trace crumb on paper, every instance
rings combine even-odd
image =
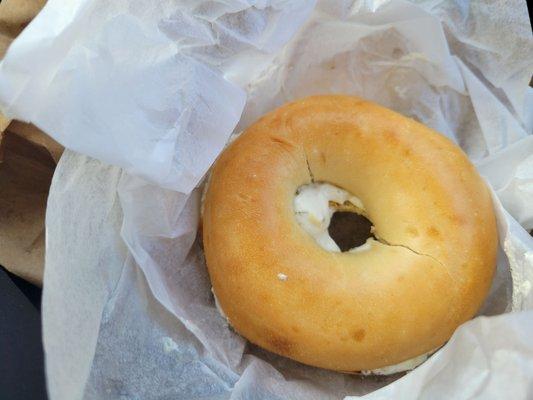
[[[168,337],[163,337],[162,339],[164,351],[165,353],[169,353],[173,351],[177,351],[179,350],[178,346],[174,340],[172,338]]]

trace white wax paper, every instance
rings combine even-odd
[[[4,114],[35,123],[69,148],[61,159],[52,185],[47,216],[47,247],[43,302],[43,331],[50,399],[197,399],[339,399],[345,396],[366,396],[370,398],[518,398],[533,397],[533,313],[533,293],[533,240],[525,229],[533,229],[533,93],[527,87],[533,68],[533,44],[525,1],[320,1],[315,5],[313,1],[131,1],[77,0],[68,3],[52,0],[15,42],[0,65],[0,105]],[[310,93],[349,93],[369,98],[423,122],[455,140],[472,159],[493,190],[501,244],[496,277],[489,296],[478,317],[459,328],[450,342],[420,367],[401,378],[351,376],[308,367],[250,346],[230,329],[215,308],[201,248],[196,236],[200,189],[196,187],[234,129],[238,132],[273,107]]]

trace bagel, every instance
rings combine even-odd
[[[213,166],[203,205],[203,242],[207,266],[217,300],[232,327],[251,342],[270,351],[309,365],[345,372],[368,371],[397,371],[423,361],[427,354],[443,345],[459,325],[473,317],[488,294],[494,272],[498,240],[491,197],[483,181],[460,148],[430,128],[374,103],[350,96],[328,95],[306,98],[283,106],[259,119],[225,149]],[[320,241],[333,210],[340,208],[364,215],[372,224],[372,236],[362,245],[344,252]],[[309,193],[323,190],[320,201],[305,200]]]

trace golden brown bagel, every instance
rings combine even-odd
[[[333,95],[311,97],[285,105],[261,118],[228,147],[214,165],[204,203],[203,222],[203,242],[211,281],[219,302],[231,325],[250,341],[273,352],[310,365],[341,371],[369,370],[398,363],[430,351],[444,344],[460,324],[473,317],[486,296],[493,276],[497,246],[497,233],[490,195],[482,180],[463,152],[449,140],[427,127],[381,106],[355,97]],[[354,253],[332,253],[321,248],[297,223],[293,209],[293,200],[298,187],[313,180],[331,183],[347,190],[361,199],[382,243],[376,243],[370,251]]]

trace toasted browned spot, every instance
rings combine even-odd
[[[390,143],[390,144],[397,145],[399,144],[399,140],[397,136],[394,132],[386,132],[384,134],[386,141]]]
[[[462,216],[454,214],[450,214],[452,215],[447,215],[447,218],[452,222],[458,225],[462,225],[467,221]]]
[[[440,235],[440,233],[437,228],[436,228],[432,226],[426,229],[426,231],[427,235],[431,237],[439,237]]]
[[[271,140],[276,143],[278,143],[286,147],[288,147],[292,148],[296,145],[289,140],[283,137],[279,136],[271,136]]]
[[[273,348],[275,352],[277,352],[286,355],[291,353],[294,346],[294,344],[288,339],[277,334],[271,334],[268,340],[268,341]]]
[[[411,150],[409,149],[404,149],[403,154],[406,157],[410,157],[412,154]]]
[[[402,282],[400,281],[404,281],[405,277],[404,279],[404,276],[401,275],[397,277],[397,281]]]
[[[244,202],[249,202],[252,198],[249,194],[245,193],[237,193],[237,197],[241,200],[246,201]]]
[[[363,340],[366,334],[366,333],[364,329],[358,329],[351,333],[354,340],[359,342]]]
[[[296,333],[300,332],[300,329],[296,326],[292,326],[292,331]]]
[[[419,233],[417,228],[412,226],[409,226],[406,230],[407,233],[411,236],[415,237],[419,236]]]
[[[327,163],[326,162],[326,157],[324,152],[320,152],[320,159],[323,164]]]
[[[261,301],[261,302],[266,304],[271,302],[271,296],[267,294],[263,293],[258,293],[257,296]]]

